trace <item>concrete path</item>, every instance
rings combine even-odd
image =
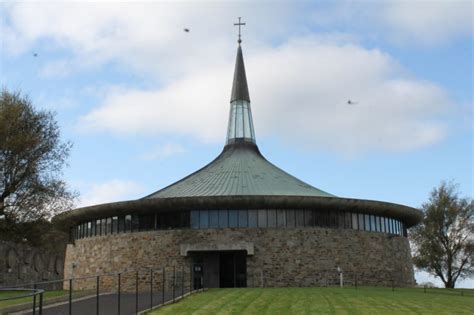
[[[99,315],[118,315],[118,298],[117,294],[112,293],[99,296]],[[92,297],[85,298],[78,300],[72,302],[72,315],[96,315],[96,296]],[[120,315],[128,315],[135,314],[136,306],[136,298],[135,294],[126,293],[122,293],[120,300]],[[43,309],[43,315],[69,315],[69,304],[69,302],[45,306]],[[138,298],[138,310],[141,311],[148,309],[150,306],[150,293],[139,293]],[[157,292],[153,294],[153,307],[162,303],[162,292]],[[173,298],[172,292],[166,292],[165,297],[165,302],[171,301]],[[32,310],[20,313],[26,315],[32,315]],[[176,297],[181,296],[181,291],[175,293]],[[35,313],[38,314],[38,309]]]

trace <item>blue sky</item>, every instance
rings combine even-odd
[[[212,160],[223,148],[236,47],[236,29],[233,25],[239,15],[247,25],[243,27],[243,46],[258,146],[268,159],[288,172],[314,186],[339,196],[389,201],[419,207],[428,197],[430,190],[444,180],[458,182],[462,195],[473,197],[473,86],[472,1],[327,2],[315,3],[182,2],[178,4],[146,2],[128,3],[118,2],[1,2],[0,7],[0,84],[10,90],[21,90],[39,107],[56,111],[64,138],[75,143],[64,177],[71,187],[81,193],[80,206],[141,197],[172,183]],[[347,99],[358,101],[356,105],[347,105]],[[474,287],[473,280],[462,285]],[[418,274],[420,282],[428,278]]]

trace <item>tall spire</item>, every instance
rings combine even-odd
[[[250,102],[250,100],[247,82],[245,69],[241,45],[239,44],[237,51],[236,61],[235,66],[233,82],[231,98],[231,102],[235,100],[245,100]]]
[[[230,105],[229,119],[226,146],[234,143],[243,142],[256,144],[254,129],[250,104],[250,100],[244,63],[241,45],[242,40],[241,39],[240,26],[246,24],[241,22],[239,16],[239,23],[233,24],[239,26],[239,32],[237,53],[234,74]]]

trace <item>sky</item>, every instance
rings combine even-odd
[[[473,198],[473,5],[471,1],[411,1],[229,2],[140,2],[86,1],[0,2],[0,86],[28,96],[38,108],[54,111],[64,139],[74,144],[64,176],[70,188],[80,193],[79,206],[140,198],[173,183],[206,164],[219,154],[224,145],[237,42],[237,17],[242,16],[242,43],[258,147],[266,158],[291,174],[316,187],[341,197],[382,200],[419,208],[428,199],[430,191],[444,180],[457,182],[461,196]],[[416,273],[417,281],[441,283],[423,273]],[[464,287],[474,287],[474,279],[458,283]]]

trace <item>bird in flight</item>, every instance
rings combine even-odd
[[[182,29],[185,31],[183,32],[190,32],[190,29],[186,28]]]
[[[359,103],[354,101],[353,101],[349,99],[347,102],[348,105],[355,105]]]
[[[38,57],[38,54],[37,53],[33,53],[34,58],[35,57]]]

